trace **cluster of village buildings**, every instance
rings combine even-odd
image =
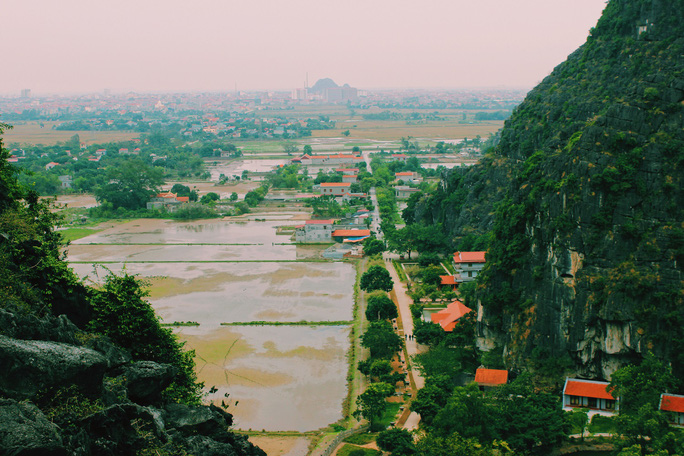
[[[573,378],[567,378],[563,390],[563,410],[568,411],[579,409],[586,409],[590,417],[596,414],[611,416],[617,414],[619,407],[619,398],[614,397],[609,389],[609,383],[603,381]],[[482,251],[476,252],[456,252],[453,257],[453,265],[456,273],[442,276],[442,285],[456,288],[458,284],[474,280],[484,267],[486,253]],[[440,325],[445,332],[452,332],[461,318],[472,311],[459,300],[453,300],[446,308],[428,313],[432,322]],[[684,396],[664,393],[660,397],[659,409],[670,413],[672,424],[679,426],[684,426]],[[508,371],[497,369],[487,369],[483,367],[477,369],[474,381],[483,389],[495,387],[508,383]]]

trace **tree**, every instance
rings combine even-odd
[[[364,253],[369,256],[375,255],[381,253],[385,251],[385,245],[383,241],[375,238],[369,238],[364,241],[363,246]]]
[[[412,402],[410,406],[411,410],[421,415],[421,421],[425,424],[429,426],[436,415],[446,404],[454,389],[453,382],[448,376],[442,375],[426,378],[425,386],[418,391],[416,397]]]
[[[369,349],[372,358],[390,358],[398,351],[402,348],[403,340],[393,330],[392,326],[388,321],[380,320],[371,322],[368,328],[361,338],[361,345]]]
[[[416,444],[416,453],[420,455],[441,456],[487,456],[498,453],[492,453],[489,449],[485,448],[474,438],[468,439],[463,437],[456,433],[445,436],[436,435],[431,432],[421,435]],[[500,454],[511,454],[501,452]]]
[[[559,444],[565,437],[565,422],[560,397],[550,393],[535,391],[528,376],[524,374],[517,378],[515,382],[498,388],[494,394],[494,406],[497,412],[492,418],[492,425],[495,433],[512,447],[520,451],[526,451],[542,455],[549,454],[551,448]]]
[[[393,369],[390,361],[386,359],[377,359],[373,360],[370,366],[368,374],[371,378],[378,379],[381,381],[385,381],[384,378],[391,374]]]
[[[389,272],[386,268],[378,265],[373,265],[361,276],[360,285],[361,289],[368,292],[376,290],[382,290],[388,292],[393,289],[394,284]]]
[[[290,155],[297,152],[298,151],[298,147],[294,143],[290,142],[286,142],[283,146],[283,151],[288,155]]]
[[[230,196],[230,201],[237,201],[238,197],[238,194],[236,192],[232,192]]]
[[[343,131],[340,133],[346,137],[348,137],[350,135],[350,131],[348,130],[344,130],[346,131]]]
[[[392,300],[383,292],[375,292],[368,297],[367,302],[367,307],[365,313],[365,315],[368,321],[385,320],[397,318],[398,315],[396,306]]]
[[[444,269],[440,266],[431,265],[422,269],[420,274],[423,283],[430,285],[435,285],[437,286],[441,284],[441,275],[444,275],[445,273]]]
[[[304,145],[303,149],[303,153],[308,155],[312,154],[313,150],[311,145]]]
[[[446,333],[440,325],[436,323],[419,320],[415,326],[413,335],[416,341],[421,344],[432,346],[436,345],[444,339],[446,335]]]
[[[145,299],[148,294],[136,278],[127,274],[121,276],[109,275],[105,280],[103,288],[94,292],[91,302],[93,310],[93,318],[89,324],[90,330],[109,337],[118,345],[128,350],[135,360],[149,360],[173,365],[177,371],[172,384],[163,392],[166,398],[173,401],[199,404],[201,396],[201,384],[197,384],[193,358],[195,352],[182,350],[182,345],[171,331],[162,327],[152,307]]]
[[[208,204],[213,203],[219,200],[220,200],[220,195],[214,192],[209,192],[201,197],[200,202],[200,203],[204,204]]]
[[[381,450],[390,452],[394,456],[398,456],[411,455],[415,453],[415,448],[412,435],[408,430],[401,428],[392,428],[379,433],[376,439],[376,443]]]
[[[588,409],[575,409],[568,413],[566,413],[565,417],[570,425],[575,428],[579,429],[581,438],[581,441],[584,441],[584,436],[586,427],[589,421],[588,413]]]
[[[386,399],[394,392],[394,388],[389,384],[382,382],[371,383],[363,393],[358,396],[356,401],[357,409],[353,414],[357,419],[360,415],[368,420],[372,430],[375,419],[380,418],[386,410],[388,405]]]
[[[624,435],[629,443],[640,445],[644,452],[662,448],[664,444],[677,445],[666,437],[670,431],[666,416],[659,409],[660,394],[664,392],[671,391],[677,383],[672,373],[671,367],[666,365],[649,352],[638,365],[633,364],[620,368],[612,375],[610,386],[613,397],[619,397],[619,414],[616,420],[616,426],[619,432]]]
[[[146,204],[154,194],[158,192],[158,187],[163,184],[163,168],[153,167],[148,165],[138,158],[125,160],[118,166],[108,167],[107,172],[108,183],[95,190],[96,199],[101,203],[106,202],[111,203],[114,209],[121,207],[127,209],[138,209],[145,208]]]
[[[191,189],[187,186],[177,183],[171,188],[171,192],[177,194],[175,195],[183,197],[185,196],[189,197],[189,202],[194,202],[198,201],[198,195],[196,191]]]
[[[649,352],[639,364],[630,364],[619,369],[612,375],[609,388],[613,388],[612,393],[614,397],[619,397],[620,403],[619,409],[621,414],[628,414],[636,412],[644,405],[648,405],[657,410],[661,393],[671,391],[676,383],[670,367],[666,365]]]

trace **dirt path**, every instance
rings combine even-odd
[[[385,252],[383,258],[392,278],[394,282],[394,288],[392,294],[399,311],[398,325],[400,335],[404,336],[405,344],[404,356],[409,358],[404,360],[409,368],[409,376],[412,392],[412,398],[414,398],[418,390],[424,387],[424,379],[419,371],[411,361],[412,357],[424,351],[424,347],[419,344],[412,338],[413,332],[413,321],[410,309],[410,305],[413,303],[412,299],[408,296],[406,286],[400,279],[391,261],[396,255]],[[397,427],[402,427],[409,430],[416,429],[420,420],[420,416],[414,412],[410,412],[409,408],[407,407],[397,423]]]

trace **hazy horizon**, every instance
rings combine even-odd
[[[419,5],[405,0],[352,0],[343,4],[310,0],[293,0],[286,3],[264,0],[245,2],[201,0],[191,6],[178,0],[125,0],[108,4],[83,0],[7,0],[3,8],[3,23],[0,29],[0,41],[6,44],[0,58],[4,70],[0,75],[0,95],[15,96],[23,89],[31,89],[33,96],[99,93],[106,89],[117,92],[159,93],[256,91],[284,91],[304,86],[307,73],[310,86],[322,78],[368,90],[424,89],[428,90],[531,89],[583,43],[605,7],[605,0],[521,0],[512,4],[498,0],[432,0]]]

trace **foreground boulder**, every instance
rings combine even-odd
[[[83,392],[92,393],[99,391],[107,364],[106,359],[99,353],[90,349],[57,342],[12,339],[5,336],[0,336],[0,365],[3,371],[0,377],[0,393],[13,398],[20,399],[32,397],[40,390],[57,385],[76,384]]]
[[[123,376],[125,377],[128,396],[132,401],[141,404],[150,404],[160,400],[162,391],[170,385],[176,372],[173,366],[149,361],[139,361],[131,364],[123,369]]]
[[[47,456],[61,456],[67,454],[59,434],[59,428],[49,421],[35,405],[27,403],[19,403],[11,399],[0,399],[0,454],[16,456],[40,455]]]

